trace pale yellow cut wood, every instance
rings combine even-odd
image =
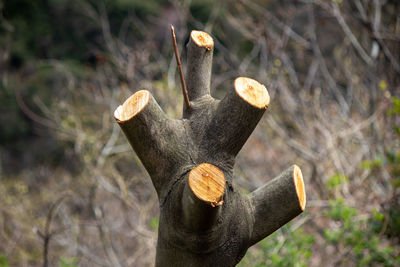
[[[194,42],[199,46],[201,47],[205,47],[207,50],[211,50],[212,49],[214,45],[213,38],[207,33],[206,32],[193,30],[191,33],[191,37]]]
[[[223,205],[223,198],[225,187],[225,180],[223,172],[217,167],[211,164],[206,163],[202,163],[190,171],[189,176],[189,185],[192,191],[199,199],[208,203],[213,207]]]
[[[114,117],[119,121],[121,122],[126,121],[130,119],[140,112],[148,103],[150,98],[150,92],[146,90],[140,90],[127,99],[124,103],[117,108],[114,113]]]
[[[304,211],[306,204],[306,197],[304,183],[302,173],[300,168],[296,165],[294,165],[293,173],[293,177],[297,195],[298,197],[300,206],[302,211]]]
[[[251,105],[261,109],[261,108],[265,108],[269,105],[270,99],[269,93],[264,85],[253,79],[245,77],[238,77],[235,81],[234,85],[237,94],[243,99]]]

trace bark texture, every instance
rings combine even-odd
[[[205,32],[193,31],[188,46],[188,65],[186,79],[191,107],[184,107],[183,118],[178,120],[168,119],[148,90],[144,90],[137,92],[115,111],[114,116],[133,148],[148,171],[159,197],[160,212],[159,229],[156,258],[156,266],[235,266],[242,258],[249,247],[272,233],[302,212],[305,207],[305,192],[300,168],[294,165],[264,186],[246,196],[240,194],[233,183],[233,170],[235,158],[256,126],[269,104],[269,96],[265,87],[256,81],[245,77],[238,77],[233,86],[221,101],[214,99],[210,94],[210,85],[213,45],[212,37]]]

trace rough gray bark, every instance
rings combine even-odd
[[[115,111],[114,115],[130,143],[149,173],[159,197],[160,214],[156,260],[156,266],[235,266],[242,258],[249,247],[272,233],[304,210],[305,198],[300,169],[293,166],[261,188],[246,196],[240,195],[233,182],[233,170],[235,158],[263,115],[269,100],[260,108],[231,88],[223,100],[219,101],[210,96],[210,84],[213,47],[209,42],[204,45],[194,39],[197,35],[192,32],[188,47],[188,66],[186,79],[190,101],[190,108],[184,108],[183,118],[179,120],[168,119],[150,93],[136,93]],[[202,163],[209,163],[222,171],[225,181],[222,205],[214,205],[197,197],[187,179],[192,170]],[[258,92],[249,86],[250,93],[257,96]]]
[[[194,101],[203,96],[210,94],[210,83],[212,66],[213,50],[213,43],[207,46],[199,46],[196,42],[195,35],[202,35],[203,39],[210,37],[209,35],[202,32],[196,31],[192,31],[190,40],[187,46],[187,69],[186,82],[188,90],[190,100]]]

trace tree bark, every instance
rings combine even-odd
[[[306,201],[303,180],[300,168],[294,165],[264,186],[246,196],[241,195],[234,184],[233,173],[235,158],[260,120],[270,101],[266,87],[251,78],[240,77],[235,80],[234,86],[221,101],[214,99],[210,94],[210,85],[213,45],[212,37],[205,32],[193,31],[188,46],[188,65],[186,79],[191,108],[184,107],[183,119],[173,120],[168,118],[148,91],[144,90],[137,92],[116,109],[114,116],[149,174],[159,197],[160,215],[156,259],[156,266],[235,266],[245,254],[248,248],[272,233],[302,212],[305,208]]]
[[[212,66],[213,51],[214,45],[212,37],[207,33],[199,31],[191,31],[191,37],[187,46],[187,68],[186,83],[188,88],[189,98],[192,101],[194,101],[202,96],[210,94],[210,86]]]

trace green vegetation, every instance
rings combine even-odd
[[[0,267],[8,267],[9,265],[7,258],[3,255],[0,254]]]
[[[312,255],[312,251],[311,248],[314,242],[314,236],[305,233],[303,228],[292,229],[291,225],[287,225],[259,243],[256,247],[251,249],[247,254],[245,258],[240,262],[239,266],[253,266],[257,267],[276,266],[307,266],[307,261],[309,261]]]
[[[385,266],[396,266],[400,259],[395,245],[392,246],[383,242],[381,233],[385,219],[384,214],[374,210],[370,216],[361,217],[356,209],[344,204],[343,198],[329,203],[330,207],[326,214],[327,218],[333,219],[338,225],[333,229],[329,228],[325,229],[324,233],[327,243],[344,248],[343,258],[339,262],[346,265],[351,264],[356,264],[360,266],[382,264]]]
[[[78,264],[78,259],[73,257],[71,258],[62,258],[60,259],[60,263],[61,267],[76,267],[80,266]]]

